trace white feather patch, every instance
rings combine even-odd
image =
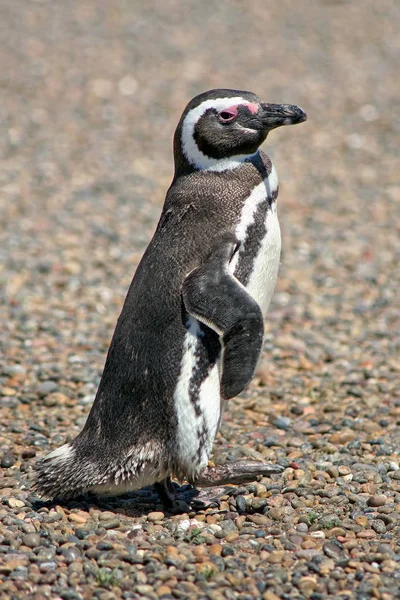
[[[229,158],[221,159],[212,158],[207,156],[199,150],[194,138],[195,127],[198,121],[201,117],[208,109],[213,108],[220,111],[234,105],[243,104],[249,104],[249,102],[241,97],[231,97],[229,98],[222,98],[206,100],[196,107],[188,112],[183,122],[181,137],[182,150],[188,161],[196,168],[200,170],[220,171],[231,170],[240,166],[244,161],[249,159],[252,155],[235,155]]]
[[[273,164],[270,174],[261,183],[254,187],[248,198],[246,200],[243,206],[239,222],[236,227],[235,234],[238,240],[243,243],[246,240],[248,229],[254,221],[254,217],[257,209],[260,204],[267,201],[277,190],[279,185],[277,173]],[[233,274],[235,270],[240,256],[240,249],[234,256],[230,264],[230,269]],[[271,210],[276,210],[276,201],[273,205]],[[264,238],[263,243],[266,241]]]
[[[196,350],[202,333],[199,322],[191,316],[185,337],[181,363],[181,370],[174,394],[174,403],[177,414],[178,430],[178,449],[182,470],[190,476],[194,476],[197,472],[206,466],[214,438],[218,428],[220,417],[220,383],[219,364],[214,365],[209,374],[202,384],[199,391],[199,403],[202,413],[200,417],[196,415],[196,411],[190,398],[190,382],[197,363]],[[208,442],[204,447],[200,461],[194,461],[192,457],[196,456],[199,445],[198,431],[201,426],[204,417],[208,432]]]
[[[246,289],[250,294],[258,303],[265,318],[270,303],[277,279],[279,269],[281,249],[281,235],[276,206],[274,202],[271,208],[267,213],[266,220],[266,234],[263,239],[259,250],[253,264],[253,269],[248,283]]]
[[[70,444],[65,444],[58,448],[57,448],[45,456],[43,460],[47,460],[63,462],[67,461],[74,455],[74,450]]]

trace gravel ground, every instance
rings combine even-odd
[[[72,0],[61,1],[0,0],[1,63],[0,256],[2,355],[0,370],[0,597],[66,600],[162,599],[365,599],[390,600],[400,597],[400,268],[400,216],[398,83],[400,6],[396,0],[333,1],[301,2],[178,1]],[[265,351],[253,384],[241,397],[233,400],[215,444],[214,462],[223,462],[246,456],[271,459],[287,467],[284,473],[245,487],[219,490],[220,506],[168,515],[151,489],[104,502],[92,497],[62,505],[41,502],[30,493],[34,461],[80,431],[94,396],[113,329],[133,272],[155,228],[172,170],[171,137],[183,107],[194,94],[213,87],[249,88],[267,101],[297,103],[308,112],[308,123],[272,133],[266,146],[276,165],[281,181],[280,209],[284,249],[280,276],[266,326]],[[191,490],[181,489],[181,499],[189,501]]]

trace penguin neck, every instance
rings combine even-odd
[[[246,163],[252,163],[258,166],[258,165],[262,163],[260,156],[259,149],[257,149],[255,153],[248,155],[234,155],[226,158],[216,159],[205,156],[199,160],[199,164],[193,164],[187,159],[180,146],[174,148],[175,170],[174,178],[182,175],[186,175],[191,173],[200,171],[222,173],[236,170]]]

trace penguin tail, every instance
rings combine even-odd
[[[51,498],[69,499],[77,496],[88,490],[95,480],[96,466],[91,461],[90,465],[87,460],[83,461],[79,456],[73,444],[67,443],[51,452],[36,463],[36,478],[32,489],[42,497]]]

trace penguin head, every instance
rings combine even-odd
[[[298,106],[283,104],[265,104],[254,94],[250,92],[225,89],[216,89],[201,94],[192,99],[185,109],[175,132],[174,146],[176,170],[185,169],[223,171],[235,168],[256,154],[258,149],[271,130],[283,125],[299,123],[306,120],[306,115]]]

